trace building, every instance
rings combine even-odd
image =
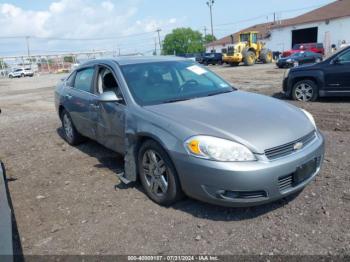
[[[270,23],[259,24],[249,28],[244,29],[239,32],[233,34],[234,42],[238,41],[238,36],[240,32],[249,31],[259,31],[261,40],[266,43],[266,46],[273,51],[279,51],[281,52],[292,48],[293,45],[303,43],[323,43],[326,53],[330,51],[332,45],[339,47],[344,40],[348,43],[350,43],[350,0],[338,0],[327,5],[291,19],[287,19]],[[216,52],[220,52],[227,45],[232,43],[232,36],[227,36],[207,45],[207,51],[209,52],[214,49]]]

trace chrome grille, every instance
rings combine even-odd
[[[303,143],[303,147],[304,147],[313,141],[316,137],[316,133],[314,131],[299,139],[289,143],[280,146],[265,150],[265,154],[269,160],[273,160],[281,157],[286,156],[296,151],[298,151],[294,149],[295,144],[299,143]]]

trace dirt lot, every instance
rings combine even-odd
[[[9,176],[18,179],[9,184],[23,250],[27,254],[236,254],[350,254],[350,99],[326,99],[310,104],[292,103],[311,111],[327,141],[326,157],[322,173],[298,196],[260,207],[248,208],[223,208],[188,199],[169,208],[160,207],[146,197],[139,186],[126,188],[120,185],[115,189],[119,182],[114,173],[121,167],[122,158],[92,141],[74,148],[65,143],[60,135],[60,125],[53,104],[53,92],[55,84],[62,75],[52,75],[24,79],[0,80],[0,105],[3,112],[0,118],[0,157],[6,164]],[[257,65],[253,68],[241,67],[210,67],[239,88],[281,98],[280,92],[283,70],[276,69],[271,65]]]

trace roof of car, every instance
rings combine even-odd
[[[121,57],[99,59],[91,60],[85,63],[85,65],[88,64],[94,64],[104,62],[111,62],[111,61],[115,62],[120,65],[140,64],[143,63],[163,62],[172,61],[181,61],[188,60],[188,59],[180,57],[172,56],[123,56]]]

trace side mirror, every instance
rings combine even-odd
[[[103,102],[119,102],[123,101],[123,98],[119,97],[115,94],[116,93],[112,91],[109,91],[105,92],[103,94],[99,95],[98,100],[98,101]]]

